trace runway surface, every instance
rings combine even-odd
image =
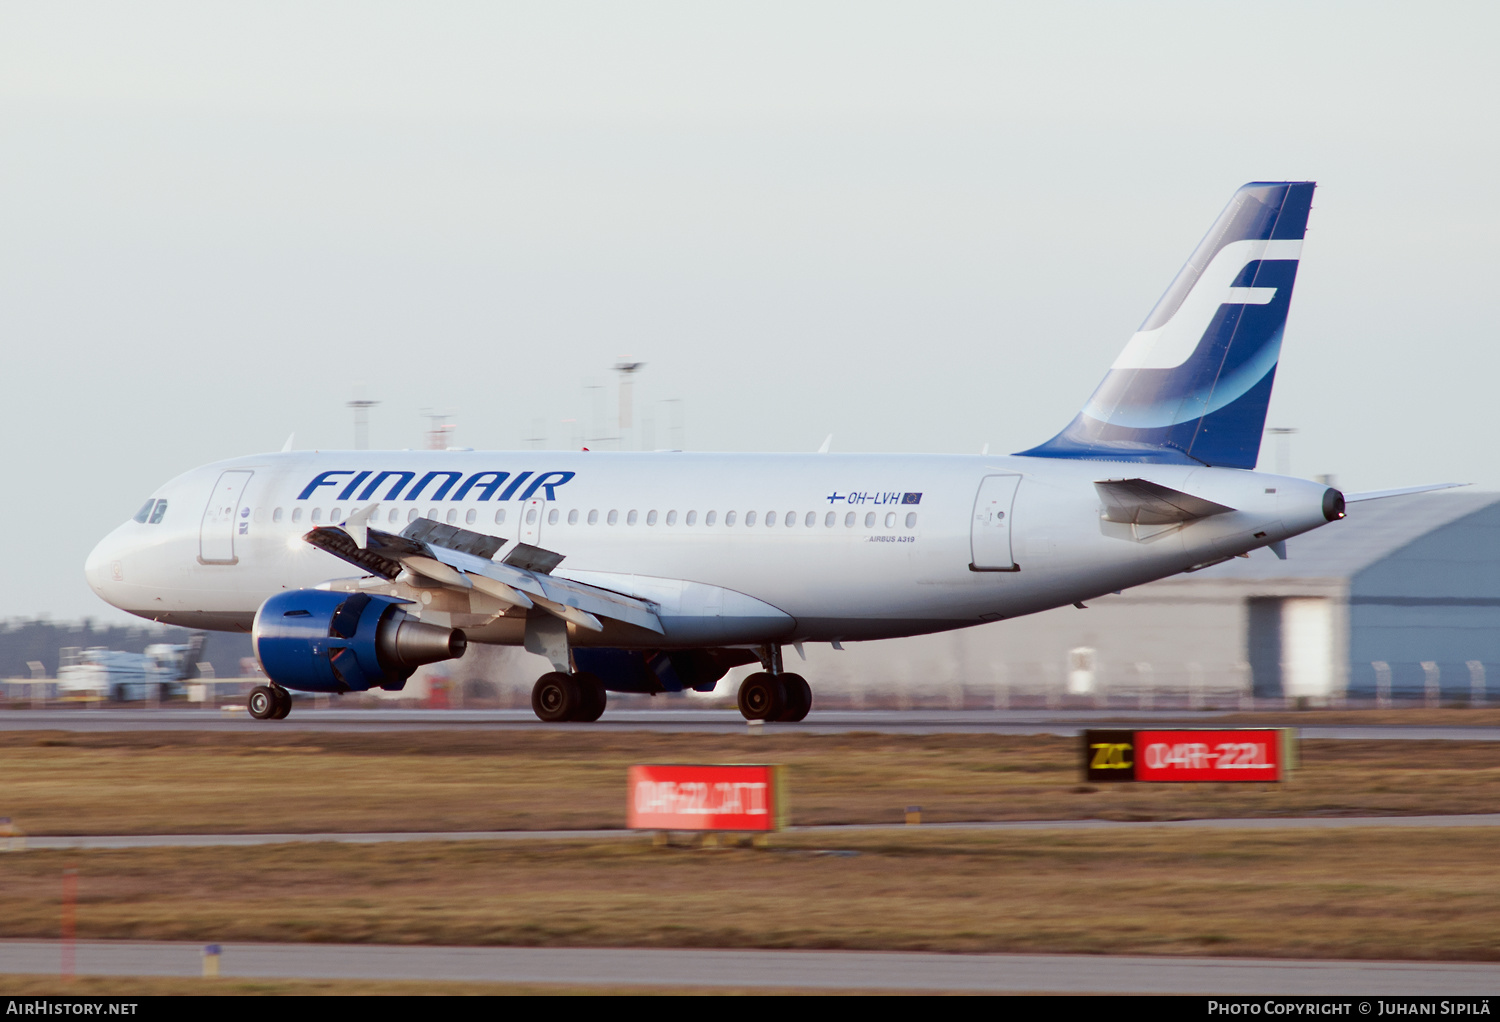
[[[692,709],[610,709],[599,722],[588,724],[543,724],[528,710],[297,709],[283,721],[254,721],[238,706],[219,710],[130,708],[17,710],[0,711],[0,730],[126,731],[195,730],[245,731],[258,729],[365,732],[454,729],[499,731],[574,728],[627,731],[745,733],[750,727],[767,732],[820,733],[868,732],[917,734],[964,733],[1020,735],[1047,734],[1071,737],[1090,727],[1132,727],[1165,722],[1212,727],[1225,713],[1180,711],[932,710],[815,710],[803,723],[750,725],[734,710]],[[1303,739],[1500,741],[1500,726],[1366,725],[1302,725],[1290,711],[1284,717],[1287,726],[1298,726]]]
[[[1363,817],[1222,818],[1167,821],[1140,821],[1080,820],[1000,821],[930,824],[912,827],[902,824],[851,824],[789,827],[782,833],[836,836],[843,834],[885,831],[1075,831],[1136,830],[1148,828],[1193,829],[1308,830],[1371,828],[1459,828],[1500,826],[1500,814]],[[479,831],[416,832],[134,835],[26,836],[23,847],[31,850],[140,848],[149,847],[237,847],[297,843],[373,844],[403,842],[518,841],[645,839],[649,832],[614,829],[591,830]]]
[[[464,981],[580,985],[1004,992],[1216,994],[1221,995],[1480,996],[1500,993],[1500,965],[1416,962],[1299,961],[1238,959],[1036,955],[972,955],[884,952],[640,949],[433,947],[314,944],[224,944],[219,969],[224,977]],[[76,972],[84,975],[201,976],[201,945],[160,942],[81,942],[76,945]],[[0,941],[0,974],[58,974],[62,951],[58,942]]]

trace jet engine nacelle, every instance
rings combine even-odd
[[[362,593],[351,594],[319,590],[293,590],[271,597],[258,609],[251,634],[255,653],[268,679],[285,688],[318,692],[364,691],[375,687],[399,691],[418,666],[462,656],[468,643],[462,630],[417,621],[400,608],[405,601]]]

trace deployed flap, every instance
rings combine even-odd
[[[1112,522],[1142,525],[1169,524],[1194,520],[1235,510],[1230,507],[1140,478],[1096,481],[1095,488],[1105,506],[1104,518]]]

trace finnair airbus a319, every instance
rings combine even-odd
[[[605,710],[607,692],[710,690],[732,667],[760,661],[738,690],[739,707],[747,719],[801,721],[814,701],[808,681],[783,669],[783,645],[884,639],[972,626],[1068,605],[1268,547],[1344,517],[1346,497],[1326,485],[1254,472],[1314,188],[1311,182],[1255,183],[1240,188],[1083,408],[1062,433],[1013,456],[419,451],[285,452],[233,459],[193,470],[161,486],[136,515],[100,542],[86,562],[87,580],[101,599],[146,619],[195,628],[249,631],[268,682],[248,696],[256,719],[285,717],[293,691],[332,693],[401,689],[418,666],[462,656],[468,642],[520,645],[552,662],[533,690],[533,708],[544,721],[593,721]]]

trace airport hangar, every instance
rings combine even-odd
[[[1087,602],[1087,609],[1063,608],[1024,618],[931,636],[856,644],[839,653],[824,646],[806,647],[808,662],[795,668],[808,677],[825,706],[890,699],[909,705],[1012,706],[1032,701],[1140,705],[1152,699],[1233,707],[1236,697],[1300,700],[1315,705],[1389,697],[1462,701],[1477,695],[1500,699],[1500,493],[1454,491],[1380,499],[1351,505],[1348,518],[1289,541],[1286,561],[1268,550]]]

